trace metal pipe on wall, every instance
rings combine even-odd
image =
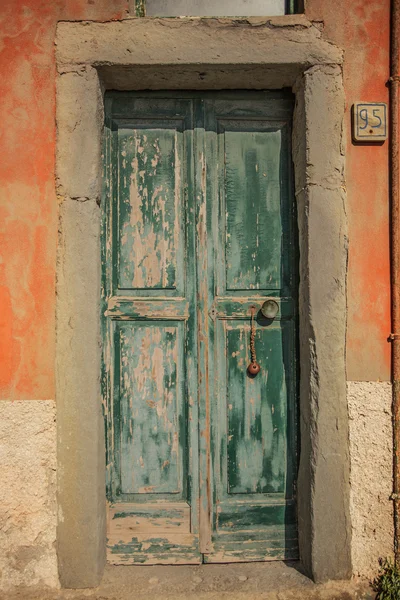
[[[391,0],[391,36],[390,59],[390,133],[390,199],[391,221],[391,294],[392,332],[390,336],[392,343],[392,373],[393,395],[392,409],[393,427],[393,492],[392,497],[394,504],[394,546],[396,563],[400,566],[400,550],[399,546],[400,536],[400,194],[399,145],[399,92],[400,76],[399,72],[400,62],[400,0]]]

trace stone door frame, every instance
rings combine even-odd
[[[303,568],[316,581],[351,577],[351,546],[348,423],[345,362],[347,250],[346,196],[345,192],[343,139],[344,99],[341,50],[323,39],[319,29],[300,15],[274,18],[224,19],[130,19],[105,23],[85,22],[59,22],[57,30],[57,126],[56,179],[59,208],[59,235],[57,269],[57,309],[56,386],[58,442],[58,517],[57,546],[60,580],[63,587],[91,587],[99,584],[105,564],[106,518],[104,422],[101,403],[100,266],[100,195],[102,172],[101,146],[104,116],[103,103],[105,90],[192,89],[270,89],[291,88],[296,95],[293,132],[293,156],[298,217],[300,262],[299,269],[300,436],[301,442],[297,495],[300,555]]]

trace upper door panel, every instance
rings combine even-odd
[[[221,189],[221,199],[225,212],[224,235],[226,275],[226,291],[279,290],[284,286],[288,273],[284,268],[285,254],[282,220],[287,218],[282,209],[281,195],[285,195],[284,185],[287,175],[287,124],[261,121],[247,122],[238,118],[237,120],[218,120],[218,130],[220,138],[219,152],[221,161],[224,166],[224,180]]]
[[[184,220],[183,185],[184,179],[182,159],[183,151],[183,141],[182,122],[167,119],[161,124],[155,121],[126,124],[122,124],[118,131],[119,190],[118,233],[118,290],[173,290],[183,296],[184,228]]]
[[[217,262],[216,284],[217,296],[250,295],[267,292],[273,295],[285,295],[290,291],[293,281],[291,258],[294,242],[292,227],[293,208],[292,197],[291,146],[291,100],[282,98],[274,100],[266,94],[264,101],[260,101],[254,93],[255,100],[206,100],[205,108],[207,135],[210,151],[218,162],[218,170],[211,184],[219,206],[220,220],[213,225],[217,230],[219,260]]]
[[[185,296],[185,263],[186,241],[185,234],[186,210],[188,141],[191,131],[192,108],[189,100],[170,99],[166,100],[138,98],[126,101],[122,99],[113,101],[114,110],[112,124],[114,141],[112,161],[114,165],[118,199],[113,208],[113,294],[125,296]]]

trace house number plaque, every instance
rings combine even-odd
[[[387,116],[387,107],[386,103],[358,102],[352,106],[352,128],[353,140],[357,142],[380,142],[386,140],[388,135]]]

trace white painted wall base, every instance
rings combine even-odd
[[[35,585],[58,587],[56,548],[56,439],[55,402],[50,400],[36,401],[0,401],[0,589],[9,590],[16,586]]]
[[[42,585],[58,588],[56,550],[56,446],[55,403],[50,401],[0,401],[0,589],[7,590],[20,585]],[[392,436],[391,413],[391,384],[383,382],[348,382],[348,394],[350,425],[352,550],[353,570],[355,575],[371,577],[377,572],[379,556],[387,556],[393,554],[393,524],[392,503],[389,498],[392,490]]]
[[[391,411],[392,391],[391,384],[386,382],[348,382],[349,426],[350,433],[351,487],[350,507],[352,524],[352,558],[354,574],[370,577],[376,574],[378,566],[378,558],[393,555],[393,504],[390,498],[392,491],[392,430]]]

